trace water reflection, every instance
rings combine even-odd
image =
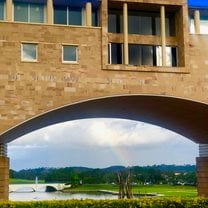
[[[98,200],[103,199],[117,199],[118,197],[118,196],[110,194],[98,193],[71,193],[53,192],[41,192],[23,193],[16,193],[14,192],[9,194],[9,199],[12,201],[32,201],[51,200],[58,200],[77,199],[94,199]]]

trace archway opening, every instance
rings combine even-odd
[[[199,173],[204,171],[204,165],[207,161],[207,150],[206,150],[208,126],[207,127],[208,107],[206,104],[184,99],[164,96],[144,95],[127,95],[125,96],[119,96],[100,98],[81,102],[68,105],[42,114],[15,127],[6,132],[1,135],[1,142],[5,143],[12,141],[21,136],[38,129],[58,123],[73,120],[92,118],[116,118],[140,121],[152,124],[171,130],[199,144],[205,144],[201,150],[203,157],[197,160],[200,168]],[[205,177],[199,174],[200,181],[198,187],[201,191],[200,195],[204,195],[205,191],[204,184]]]
[[[54,125],[45,128],[24,136],[10,143],[9,148],[9,153],[11,160],[11,168],[17,169],[24,169],[41,167],[54,168],[76,167],[100,169],[105,168],[114,168],[120,166],[130,167],[134,169],[136,167],[145,167],[153,165],[158,166],[157,169],[162,164],[170,165],[174,166],[188,164],[194,164],[197,151],[197,145],[193,142],[182,136],[160,127],[140,122],[120,119],[103,119],[89,119],[72,121]],[[138,178],[139,174],[134,182],[140,184],[134,186],[141,188],[145,183],[145,186],[152,185],[157,185],[164,182],[163,187],[172,186],[172,183],[184,183],[182,179],[178,180],[176,175],[174,181],[172,177],[160,179],[161,181],[154,181],[154,172],[151,177],[145,176],[145,180]],[[61,181],[55,181],[59,178],[55,178],[52,182],[65,183],[67,179],[60,178]],[[192,188],[190,194],[196,195],[196,189]],[[85,185],[87,178],[79,176]],[[185,192],[181,185],[181,193]],[[108,178],[104,183],[109,183]],[[46,181],[47,184],[52,181]],[[103,181],[102,177],[99,181]],[[46,176],[47,180],[50,178]]]

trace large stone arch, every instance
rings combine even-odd
[[[7,143],[23,135],[33,131],[53,124],[71,120],[90,118],[96,118],[100,117],[105,118],[121,118],[146,122],[160,126],[173,131],[186,137],[196,143],[201,144],[200,155],[202,156],[197,158],[198,192],[200,196],[208,196],[208,191],[206,188],[208,184],[208,173],[207,169],[208,163],[208,155],[206,150],[208,141],[207,135],[208,129],[207,120],[208,122],[208,105],[204,103],[176,97],[152,95],[136,94],[134,95],[120,95],[108,97],[101,97],[71,104],[46,112],[23,123],[7,131],[0,135],[1,143]],[[5,157],[0,163],[0,165],[6,170],[0,174],[0,183],[1,181],[1,175],[5,179],[5,175],[8,175],[8,162]],[[3,198],[5,198],[5,190],[6,185],[3,185],[4,193]]]
[[[202,144],[201,153],[204,156],[197,158],[198,174],[198,192],[200,196],[208,196],[208,191],[205,189],[208,184],[208,179],[206,175],[208,162],[206,153],[204,155],[204,146],[206,151],[207,138],[208,127],[207,123],[208,117],[208,106],[207,104],[185,99],[175,97],[152,95],[120,95],[116,96],[97,98],[67,105],[61,107],[44,113],[25,122],[3,133],[0,137],[2,143],[7,143],[23,135],[40,128],[57,123],[72,120],[87,118],[95,118],[99,117],[112,118],[122,118],[146,122],[160,126],[178,133],[197,143]]]
[[[2,143],[7,143],[19,137],[38,129],[54,124],[66,121],[88,118],[120,118],[141,121],[156,125],[173,131],[184,136],[197,143],[206,144],[208,141],[207,135],[208,129],[207,120],[208,122],[208,105],[204,103],[198,102],[191,100],[168,96],[148,95],[138,95],[121,95],[91,99],[63,106],[44,113],[22,123],[1,134],[0,139]]]

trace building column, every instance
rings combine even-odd
[[[161,26],[161,38],[162,54],[162,66],[166,66],[166,31],[165,16],[165,6],[161,6],[160,12]]]
[[[124,64],[127,65],[129,64],[129,58],[128,43],[128,7],[127,3],[124,3],[123,6],[123,25],[124,41]]]
[[[6,0],[6,21],[11,22],[13,21],[13,0]]]
[[[53,0],[47,0],[47,24],[53,24]]]
[[[0,200],[8,200],[9,198],[9,158],[7,156],[7,145],[5,144],[0,144]]]
[[[102,14],[100,17],[101,22],[102,40],[102,52],[101,50],[102,56],[102,69],[105,69],[108,64],[108,1],[106,0],[102,0],[101,3],[101,9],[100,13]]]
[[[197,183],[198,195],[201,197],[208,197],[208,144],[199,144],[199,156],[197,159],[196,157],[197,174]]]
[[[86,25],[87,27],[91,27],[92,25],[92,6],[91,2],[87,2],[86,5]]]
[[[200,34],[200,11],[199,10],[195,10],[194,15],[194,22],[195,32],[196,34]]]

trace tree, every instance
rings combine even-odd
[[[126,175],[125,172],[119,172],[117,173],[119,188],[119,194],[118,198],[121,199],[126,197],[127,198],[133,198],[132,189],[131,176],[131,172],[129,171],[125,181],[124,176]]]

